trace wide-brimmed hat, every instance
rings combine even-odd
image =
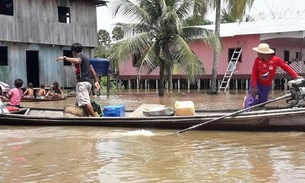
[[[274,52],[274,50],[272,49],[270,49],[269,45],[265,43],[262,43],[257,46],[259,47],[254,47],[253,50],[263,54],[273,54]]]

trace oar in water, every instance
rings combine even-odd
[[[263,105],[280,100],[284,99],[285,98],[291,97],[291,94],[288,94],[284,95],[280,97],[274,98],[276,99],[269,100],[265,102],[252,106],[237,111],[220,117],[198,124],[182,130],[176,132],[179,134],[184,132],[198,127],[209,123],[217,121],[223,119],[227,117],[233,116],[235,115],[246,111]]]

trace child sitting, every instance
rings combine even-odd
[[[49,98],[64,98],[64,94],[63,91],[59,86],[58,82],[56,81],[54,82],[53,83],[52,90],[47,92],[46,97]]]
[[[28,83],[28,86],[22,97],[25,98],[34,98],[35,97],[34,94],[34,89],[32,88],[34,88],[32,83]]]
[[[45,84],[41,84],[40,87],[40,88],[37,94],[37,98],[43,99],[46,95]]]
[[[8,106],[14,106],[20,108],[20,104],[23,93],[22,89],[21,88],[23,84],[23,80],[21,79],[15,79],[15,80],[14,84],[15,88],[11,89],[8,93],[6,97],[5,96],[1,96],[1,99],[5,101],[9,101],[10,102],[6,105]]]

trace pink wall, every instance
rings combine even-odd
[[[222,38],[223,48],[219,56],[218,74],[222,75],[223,74],[224,74],[227,68],[229,59],[229,49],[235,48],[238,44],[242,45],[243,49],[241,57],[242,62],[238,64],[237,68],[238,72],[238,73],[235,74],[250,74],[253,62],[256,56],[256,52],[253,51],[252,48],[257,46],[260,42],[259,39],[259,35],[253,35],[249,36],[238,36],[234,37]],[[206,44],[201,41],[197,41],[197,42],[190,44],[190,46],[197,55],[202,61],[205,67],[206,71],[206,75],[211,75],[212,68],[213,62],[213,50],[206,45]]]
[[[260,35],[242,35],[244,36],[226,37],[222,38],[223,48],[219,56],[218,75],[223,75],[227,69],[229,57],[229,49],[235,48],[239,44],[243,47],[241,58],[241,63],[238,63],[237,67],[237,71],[234,75],[235,77],[242,76],[250,76],[253,63],[257,55],[257,53],[251,49],[257,46],[260,42]],[[211,74],[213,62],[213,50],[202,41],[198,40],[189,44],[191,48],[200,59],[203,63],[206,71],[205,76],[210,76]],[[300,52],[300,45],[289,42],[279,39],[272,39],[274,40],[262,41],[269,44],[272,49],[273,47],[276,51],[276,55],[283,59],[284,50],[289,50],[291,61],[295,56],[296,51]],[[132,66],[131,60],[129,60],[124,63],[120,65],[120,78],[134,78],[137,74],[136,68]],[[151,74],[147,75],[145,69],[141,73],[141,78],[156,78],[159,74],[159,70],[153,71]],[[179,73],[182,74],[181,70]]]

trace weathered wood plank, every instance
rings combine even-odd
[[[97,47],[97,27],[96,8],[92,3],[84,1],[72,1],[68,6],[70,9],[70,19],[71,23],[60,23],[58,20],[58,7],[59,5],[57,0],[24,0],[20,1],[14,1],[14,16],[4,15],[0,15],[1,26],[0,27],[0,41],[32,43],[58,45],[70,45],[74,42],[79,42],[85,46],[90,47]]]

